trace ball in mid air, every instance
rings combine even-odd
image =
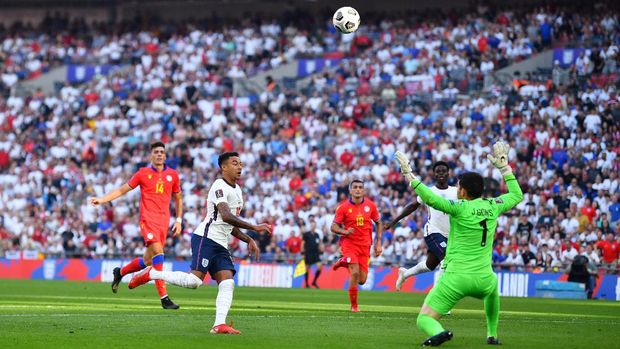
[[[356,31],[359,27],[361,20],[359,13],[355,9],[351,7],[346,6],[342,7],[335,11],[333,18],[333,25],[339,32],[344,33],[351,33]]]

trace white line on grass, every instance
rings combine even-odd
[[[330,318],[343,319],[364,319],[365,317],[357,315],[250,315],[234,314],[234,318],[261,318],[282,319],[293,318],[297,319],[301,318],[316,319]],[[17,318],[40,317],[118,317],[118,314],[0,314],[0,318]],[[500,322],[519,322],[552,323],[581,323],[585,320],[580,318],[561,320],[542,320],[527,318],[518,318],[516,319],[500,319]],[[125,314],[124,317],[142,318],[161,317],[161,314]],[[180,314],[176,313],[174,317],[204,317],[211,318],[213,314]],[[595,323],[620,324],[620,321],[588,319],[587,323]],[[391,320],[413,320],[409,317],[387,317]]]

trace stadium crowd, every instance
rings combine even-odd
[[[181,73],[196,72],[201,65],[206,68],[208,80],[225,77],[245,77],[270,69],[300,56],[319,56],[327,53],[355,51],[373,45],[373,41],[379,38],[382,43],[376,59],[382,62],[399,57],[405,64],[395,64],[401,74],[447,72],[451,75],[484,75],[493,70],[530,56],[555,42],[559,44],[568,43],[586,43],[593,47],[604,46],[615,34],[618,17],[607,11],[604,4],[578,8],[549,6],[544,8],[516,7],[497,9],[480,6],[464,14],[453,11],[447,14],[430,10],[423,12],[407,11],[396,16],[380,13],[365,13],[365,25],[360,35],[339,35],[331,25],[316,18],[330,18],[328,12],[315,17],[299,10],[286,12],[277,18],[257,17],[240,22],[213,16],[202,21],[176,23],[153,19],[146,20],[138,18],[111,26],[104,22],[86,23],[83,18],[71,19],[65,14],[56,13],[48,16],[38,25],[18,22],[8,28],[0,23],[0,87],[7,91],[20,80],[35,78],[55,67],[64,64],[108,64],[115,65],[141,62],[147,70],[179,65]],[[423,65],[418,57],[432,60],[438,64]],[[393,75],[394,65],[386,73]]]
[[[298,29],[272,21],[220,31],[201,30],[189,27],[161,38],[153,32],[134,31],[84,40],[84,50],[69,50],[60,38],[6,35],[0,58],[11,63],[2,65],[3,94],[0,104],[0,256],[112,258],[142,255],[145,249],[138,228],[138,190],[100,209],[87,205],[87,197],[101,195],[125,183],[139,167],[148,165],[148,143],[160,139],[168,145],[168,165],[180,172],[185,205],[184,230],[188,233],[202,220],[208,187],[218,175],[217,156],[222,150],[239,150],[244,164],[245,218],[257,222],[267,221],[275,227],[273,236],[254,234],[267,261],[298,261],[301,253],[301,234],[312,228],[323,238],[323,259],[328,262],[338,257],[337,238],[328,231],[338,202],[347,196],[347,184],[354,178],[365,179],[367,194],[375,200],[386,223],[414,198],[391,158],[396,148],[409,154],[425,183],[432,183],[431,163],[440,159],[450,163],[453,186],[463,171],[478,171],[486,177],[487,195],[498,195],[504,188],[500,175],[485,158],[492,141],[500,137],[512,144],[513,165],[526,199],[497,225],[494,260],[498,268],[537,270],[563,269],[580,253],[609,272],[616,272],[620,247],[620,100],[617,94],[618,18],[602,11],[585,17],[560,10],[538,9],[525,13],[479,9],[475,13],[442,21],[431,15],[418,26],[407,30],[399,19],[378,22],[356,36],[308,35],[302,23]],[[28,67],[34,44],[46,47],[42,66],[67,57],[72,62],[110,63],[131,61],[131,68],[81,85],[66,84],[57,94],[7,95],[17,81],[4,78]],[[312,56],[335,51],[350,58],[331,71],[314,75],[308,89],[291,89],[272,81],[259,96],[232,98],[228,79],[252,75],[303,54]],[[513,89],[483,88],[484,75],[550,45],[569,41],[588,42],[600,49],[590,50],[568,70],[557,66],[545,82],[516,80]],[[422,233],[426,212],[420,209],[393,230],[384,233],[384,253],[373,264],[412,265],[427,255]],[[167,241],[166,254],[187,259],[191,253],[188,234]],[[246,258],[246,245],[234,240],[231,245],[235,257]],[[60,46],[66,48],[63,56],[54,56]]]

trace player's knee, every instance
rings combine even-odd
[[[422,329],[422,325],[424,313],[423,315],[421,311],[417,316],[416,325],[418,329]]]
[[[360,272],[358,271],[351,271],[350,273],[350,277],[354,280],[356,281],[360,280]]]
[[[189,276],[188,288],[195,289],[202,285],[204,281],[195,275],[190,273]]]
[[[225,290],[233,293],[235,285],[234,280],[235,279],[226,279],[222,281],[221,281],[218,286],[220,290]]]

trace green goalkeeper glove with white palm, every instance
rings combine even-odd
[[[501,141],[497,141],[493,146],[493,155],[489,154],[487,155],[487,159],[501,172],[502,176],[505,176],[512,173],[512,169],[508,164],[508,154],[510,149],[509,145]]]
[[[405,154],[399,151],[396,151],[395,156],[396,161],[399,163],[401,173],[409,182],[410,183],[417,180],[419,179],[412,173],[412,169],[409,163],[409,159],[407,158]]]

